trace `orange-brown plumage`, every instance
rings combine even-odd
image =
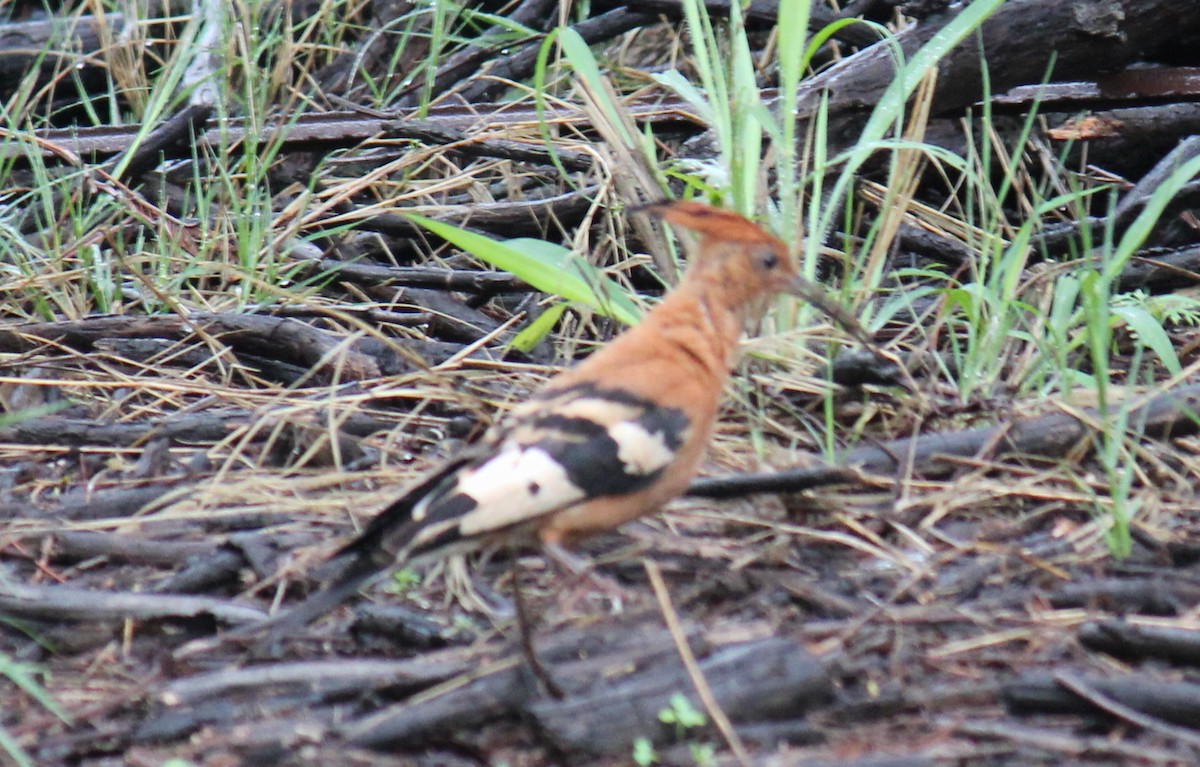
[[[272,624],[272,630],[301,625],[336,605],[373,575],[398,561],[468,549],[511,536],[535,538],[553,552],[577,539],[654,512],[685,489],[695,473],[711,435],[721,395],[735,361],[738,342],[749,316],[764,298],[779,291],[802,289],[783,243],[743,217],[699,203],[677,202],[652,205],[645,210],[699,236],[682,282],[638,324],[576,366],[553,378],[486,437],[480,449],[447,463],[378,515],[361,535],[334,556],[343,567],[335,582]]]

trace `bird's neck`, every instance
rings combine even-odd
[[[719,287],[706,282],[683,283],[666,298],[654,315],[655,329],[663,340],[680,348],[715,376],[726,376],[733,365],[738,344],[744,325],[744,308],[736,302],[730,302]]]

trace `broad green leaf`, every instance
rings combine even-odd
[[[1179,375],[1182,371],[1172,342],[1160,323],[1145,307],[1133,305],[1121,305],[1112,307],[1113,314],[1123,320],[1141,343],[1154,352],[1172,375]]]
[[[628,294],[600,270],[566,248],[555,244],[528,238],[520,238],[501,241],[445,223],[414,214],[405,214],[409,219],[494,267],[513,274],[538,290],[583,304],[603,315],[626,324],[635,324],[642,312]]]
[[[531,351],[549,334],[569,304],[559,303],[549,307],[538,317],[512,339],[510,346],[519,351],[526,353]]]

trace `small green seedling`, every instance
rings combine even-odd
[[[671,697],[669,706],[661,710],[658,715],[659,720],[666,724],[674,726],[676,739],[683,742],[689,730],[706,726],[707,719],[704,713],[696,709],[688,698],[680,692]],[[659,761],[659,757],[649,738],[641,737],[634,741],[632,755],[633,762],[640,767],[646,767]],[[694,762],[701,767],[714,764],[715,748],[709,743],[687,742]]]
[[[707,719],[704,713],[696,709],[688,698],[681,693],[675,693],[670,700],[670,706],[659,712],[659,718],[663,723],[674,725],[676,730],[676,736],[682,740],[688,729],[702,727],[707,724]]]
[[[639,767],[646,767],[659,761],[658,756],[650,740],[644,737],[639,737],[633,742],[632,758],[635,764]]]
[[[677,740],[684,741],[689,730],[707,726],[707,717],[703,712],[696,709],[685,695],[677,693],[670,698],[670,707],[659,712],[659,718],[663,723],[674,725]],[[698,767],[706,767],[714,763],[715,750],[711,743],[686,741],[693,760]]]
[[[385,590],[391,593],[403,595],[407,596],[421,584],[422,578],[416,571],[408,568],[404,568],[395,572],[392,577],[392,581]]]

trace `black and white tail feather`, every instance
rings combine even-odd
[[[419,519],[414,519],[414,509],[439,494],[439,485],[451,486],[456,472],[463,466],[481,457],[477,452],[470,452],[445,464],[374,517],[360,534],[337,551],[318,570],[317,577],[329,579],[326,585],[299,605],[267,621],[247,627],[246,633],[263,634],[263,644],[275,646],[287,635],[302,628],[347,600],[374,578],[387,570],[399,556],[403,558],[419,557],[421,550],[412,550],[403,543],[399,552],[392,542],[415,538],[415,534],[422,525]]]

